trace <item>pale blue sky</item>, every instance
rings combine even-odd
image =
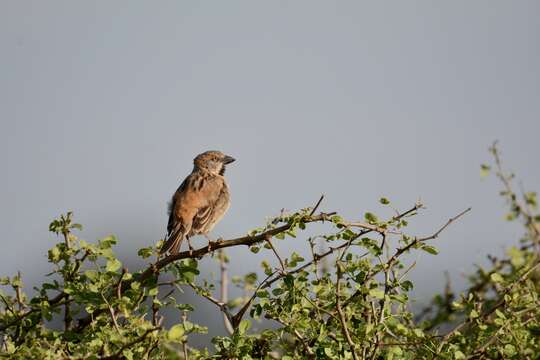
[[[416,294],[420,297],[442,288],[443,271],[448,269],[457,285],[464,284],[459,275],[484,259],[486,251],[499,252],[516,241],[519,230],[501,221],[504,211],[495,180],[480,181],[479,164],[489,159],[487,148],[495,138],[500,140],[506,164],[520,174],[526,187],[539,189],[540,179],[538,162],[540,127],[540,4],[536,1],[411,1],[407,2],[239,1],[216,2],[148,1],[42,1],[10,0],[0,2],[0,160],[2,164],[0,218],[4,239],[0,262],[0,275],[23,271],[33,283],[48,271],[45,254],[55,238],[47,233],[48,222],[58,214],[70,209],[85,226],[82,236],[89,241],[113,232],[120,238],[119,256],[133,267],[135,250],[153,242],[165,233],[167,201],[192,166],[192,157],[207,149],[220,149],[238,159],[227,172],[233,199],[231,210],[213,233],[224,238],[243,234],[283,208],[294,209],[312,204],[322,192],[328,196],[323,209],[341,211],[349,217],[360,218],[365,211],[378,211],[377,198],[384,194],[403,209],[421,198],[429,208],[414,224],[420,234],[427,234],[460,210],[471,205],[474,211],[436,240],[441,255],[420,257],[412,278],[418,282]],[[260,260],[243,249],[233,253],[232,274],[255,268]],[[294,243],[280,243],[283,252],[292,251]]]

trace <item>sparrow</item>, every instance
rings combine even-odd
[[[166,239],[160,250],[160,255],[167,253],[177,254],[184,238],[188,240],[190,251],[192,251],[190,237],[201,234],[206,236],[210,240],[207,235],[222,218],[230,205],[230,196],[228,187],[224,177],[226,165],[236,161],[233,157],[226,155],[219,151],[207,151],[196,156],[194,160],[194,167],[190,175],[188,175],[175,192],[170,203],[168,212],[169,216]]]

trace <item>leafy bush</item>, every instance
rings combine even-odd
[[[34,297],[25,295],[20,274],[0,280],[6,291],[1,291],[0,328],[2,334],[1,357],[17,359],[210,359],[537,359],[540,355],[540,315],[538,295],[540,224],[535,193],[516,194],[512,187],[513,176],[502,171],[497,147],[490,148],[495,160],[494,172],[504,186],[501,194],[511,207],[506,219],[522,222],[525,232],[521,240],[501,258],[490,256],[490,266],[471,275],[469,288],[457,297],[450,288],[435,297],[429,307],[417,314],[412,313],[408,294],[414,285],[406,276],[414,266],[403,257],[413,251],[435,256],[438,250],[430,243],[450,225],[471,210],[466,209],[449,220],[427,237],[414,236],[406,231],[409,221],[424,208],[418,203],[385,219],[368,211],[362,221],[349,221],[334,213],[317,212],[321,201],[313,207],[273,218],[265,225],[240,238],[214,242],[205,247],[157,259],[160,244],[139,250],[138,256],[150,260],[146,268],[133,273],[124,268],[112,250],[117,241],[112,235],[92,244],[79,239],[72,231],[82,229],[69,212],[51,223],[49,230],[61,236],[62,240],[48,251],[48,258],[53,268],[48,281],[37,288]],[[216,311],[223,313],[225,326],[231,335],[212,339],[214,350],[199,349],[189,346],[190,335],[208,331],[205,327],[188,321],[195,305],[179,303],[174,295],[184,287],[190,287],[200,296],[216,305]],[[248,246],[253,253],[264,251],[269,259],[261,264],[265,276],[259,279],[255,271],[231,280],[244,289],[244,296],[228,301],[227,247]],[[221,271],[220,290],[213,282],[200,277],[197,260],[213,255]],[[273,244],[291,237],[305,245],[311,256],[305,258],[297,253],[281,255]],[[162,311],[167,308],[179,311],[178,322],[166,330],[162,325]],[[252,322],[267,318],[268,328],[258,332],[249,332]],[[60,318],[63,322],[63,331],[50,326],[49,321]],[[321,234],[308,236],[314,223],[320,224]],[[381,198],[381,206],[392,207],[390,200]],[[493,169],[484,164],[481,171],[486,175]],[[166,273],[173,280],[160,282]]]

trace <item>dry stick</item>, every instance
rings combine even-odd
[[[217,241],[206,246],[192,251],[186,251],[165,257],[155,263],[152,264],[144,271],[132,281],[143,282],[149,278],[158,274],[166,266],[178,260],[188,258],[200,258],[216,250],[236,246],[244,245],[248,247],[261,242],[265,240],[267,236],[272,236],[286,231],[291,228],[293,224],[286,224],[254,236],[249,235],[229,240]],[[318,215],[306,217],[302,219],[304,223],[319,222],[327,220],[331,216],[335,214],[335,212],[329,213],[321,213]],[[89,325],[92,321],[92,316],[87,316],[79,320],[77,327],[79,331]],[[122,292],[129,288],[130,282],[124,281],[122,285]],[[94,316],[100,315],[104,311],[101,309],[94,312]]]
[[[482,312],[478,318],[478,320],[482,320],[488,317],[500,307],[506,303],[505,296],[513,290],[515,286],[521,283],[527,279],[531,272],[537,269],[540,265],[540,260],[537,260],[536,263],[523,273],[518,280],[513,282],[510,286],[507,287],[499,297],[497,303],[488,310]],[[448,341],[455,334],[473,321],[469,316],[467,319],[455,327],[448,333],[442,339],[437,351],[439,354],[442,348]]]
[[[339,315],[339,317],[343,334],[344,335],[351,350],[352,355],[354,360],[358,360],[356,353],[356,348],[348,330],[345,315],[342,309],[341,304],[340,295],[341,297],[340,288],[340,281],[342,277],[341,266],[338,262],[337,266],[336,281],[336,309]]]
[[[11,327],[16,325],[23,319],[29,316],[34,313],[42,311],[40,308],[32,308],[25,313],[18,316],[12,321],[6,324],[0,326],[0,331],[3,331]],[[68,297],[67,293],[63,292],[53,298],[46,300],[52,308],[63,305],[65,304],[64,299]],[[86,251],[81,258],[76,260],[76,264],[72,272],[72,276],[77,273],[85,259],[89,256],[90,252]]]
[[[397,249],[395,253],[386,263],[389,268],[401,255],[409,250],[414,246],[421,242],[423,242],[437,238],[450,224],[454,222],[472,209],[469,207],[454,217],[449,219],[446,223],[433,234],[429,236],[422,238],[417,238],[406,246]],[[394,220],[398,220],[422,207],[418,202],[414,207],[400,215],[393,218]],[[346,300],[343,304],[344,308],[357,297],[362,293],[358,290]],[[353,240],[362,235],[372,230],[365,230],[365,232],[361,232],[358,236],[354,237]],[[379,272],[370,274],[365,280],[366,281],[370,279]]]
[[[303,270],[308,267],[320,260],[323,259],[332,254],[336,251],[350,246],[352,242],[362,236],[374,231],[371,229],[367,229],[362,231],[348,241],[321,254],[315,254],[312,261],[305,264],[294,270],[288,272],[288,274],[293,274]],[[403,213],[393,217],[393,221],[398,220],[408,215],[421,208],[423,205],[417,202],[412,208],[408,210]],[[265,285],[260,288],[266,288],[270,286],[275,282],[281,279],[285,274],[277,274],[274,278],[267,280]],[[343,305],[344,307],[349,303],[351,299],[348,299]],[[367,253],[361,256],[367,255]]]
[[[324,198],[324,194],[323,193],[315,205],[312,209],[309,215],[310,217],[314,215],[315,212],[318,208],[322,202]]]
[[[0,325],[0,331],[3,331],[13,326],[18,324],[22,319],[34,313],[42,311],[40,309],[36,308],[32,308],[32,309],[14,319],[14,320],[4,325]],[[61,301],[68,296],[67,295],[66,293],[61,293],[55,297],[50,300],[49,303],[51,305],[62,305],[65,303]]]
[[[307,345],[306,341],[302,335],[295,329],[292,330],[294,334],[301,343],[303,347],[305,352],[309,357],[310,358],[314,358],[315,354],[308,344]],[[273,320],[286,327],[292,328],[292,325],[288,324],[280,319],[275,317],[269,316],[268,318]]]
[[[537,251],[540,251],[540,230],[535,221],[533,216],[530,212],[527,206],[523,206],[515,199],[511,199],[511,202],[515,203],[518,207],[520,212],[524,215],[526,219],[526,224],[524,224],[533,230],[534,234],[534,243],[537,248]],[[497,169],[496,176],[500,179],[504,186],[508,194],[514,194],[510,180],[509,176],[505,175],[502,167],[502,163],[497,146],[497,141],[495,141],[490,149],[495,159]]]
[[[217,299],[212,296],[201,291],[196,285],[192,283],[188,283],[188,285],[196,291],[198,295],[199,295],[205,298],[217,306],[227,317],[229,321],[232,321],[232,316],[228,310],[227,311],[226,303],[223,302]]]
[[[18,303],[19,311],[22,311],[24,306],[22,299],[21,287],[19,286],[15,286],[17,303]],[[21,274],[19,270],[18,273],[18,278],[21,279]]]
[[[421,238],[416,238],[410,243],[406,246],[398,249],[394,255],[387,261],[387,265],[393,264],[402,254],[406,252],[411,248],[419,243],[424,242],[435,239],[450,225],[458,219],[464,215],[473,208],[469,207],[457,215],[451,218],[438,230],[433,234],[429,236]]]
[[[235,330],[239,325],[241,321],[243,316],[252,303],[256,296],[258,291],[262,288],[269,278],[275,274],[275,272],[274,272],[270,274],[258,285],[253,294],[243,307],[239,310],[237,314],[232,317],[232,325]]]
[[[188,353],[187,346],[188,348],[187,342],[187,338],[186,336],[186,340],[183,341],[182,344],[184,359],[187,360],[188,360]],[[187,313],[185,310],[182,315],[182,321],[185,327],[185,324],[187,320]]]
[[[65,303],[64,316],[64,326],[66,332],[70,329],[72,318],[70,304],[70,299],[69,294]],[[66,249],[68,250],[70,249],[69,238],[69,231],[63,231],[62,233],[65,241]],[[70,265],[70,262],[68,257],[65,261],[65,265],[66,267]],[[69,275],[64,278],[64,282],[71,280]]]
[[[287,272],[286,271],[286,268],[282,259],[277,252],[271,241],[271,236],[268,236],[265,240],[269,245],[271,249],[277,258],[279,262],[283,273]]]
[[[242,245],[250,246],[263,241],[269,236],[273,236],[289,230],[294,224],[286,224],[279,227],[275,228],[254,236],[250,235],[229,240],[213,242],[207,246],[191,251],[186,251],[163,258],[150,266],[136,278],[136,281],[143,282],[147,279],[159,273],[161,269],[178,260],[188,258],[199,258],[218,249]],[[362,231],[355,237],[339,247],[331,249],[317,257],[317,261],[331,254],[335,251],[347,246],[354,240],[374,230],[369,229]],[[329,217],[335,214],[335,212],[307,216],[302,219],[304,223],[319,222],[327,220]],[[237,327],[243,315],[248,308],[255,297],[256,292],[244,306],[232,319],[233,328]],[[398,220],[410,214],[424,206],[420,203],[416,203],[412,208],[399,215],[392,218],[392,222]],[[267,278],[259,285],[258,289],[268,287],[283,277],[283,274],[279,274],[271,279]],[[79,320],[77,330],[81,330],[90,324],[92,320],[92,316],[88,316]],[[313,264],[313,261],[287,273],[291,274],[298,272]],[[321,197],[313,209],[310,214],[313,214],[321,203],[324,196]],[[122,291],[130,285],[129,281],[122,284]],[[202,295],[222,308],[219,301],[215,302],[211,300],[211,297]],[[92,315],[99,315],[99,310]],[[273,272],[270,276],[275,275]]]
[[[234,331],[230,320],[231,316],[227,314],[227,312],[223,310],[228,302],[228,275],[225,250],[219,250],[220,272],[221,270],[220,284],[221,288],[220,291],[221,302],[224,306],[219,308],[222,309],[224,325],[228,333],[232,335]]]
[[[123,278],[127,272],[127,268],[124,267],[116,285],[116,293],[118,300],[121,300],[121,292],[122,282]]]
[[[263,241],[269,236],[273,236],[291,229],[292,224],[286,224],[279,227],[272,229],[260,234],[253,236],[250,235],[229,240],[213,242],[208,246],[194,250],[190,254],[190,251],[179,252],[178,254],[170,255],[158,261],[143,272],[138,280],[139,281],[143,281],[159,271],[163,268],[171,263],[181,259],[190,258],[198,258],[219,249],[242,245],[248,246],[248,247]],[[322,213],[318,215],[305,217],[303,220],[305,223],[318,222],[327,220],[330,216],[336,213]]]
[[[126,349],[127,349],[140,342],[144,341],[147,336],[151,333],[153,332],[161,329],[161,327],[157,327],[146,330],[139,338],[132,340],[132,341],[125,344],[114,354],[109,356],[101,357],[100,360],[112,360],[121,359],[122,357],[122,352]]]
[[[0,297],[4,303],[6,308],[6,310],[10,311],[12,314],[16,316],[16,313],[9,303],[8,299],[4,298],[6,297],[0,293]]]
[[[108,309],[111,316],[111,318],[113,322],[113,324],[118,333],[121,334],[121,332],[118,325],[115,312],[113,308],[102,293],[100,293],[101,296],[107,306]]]

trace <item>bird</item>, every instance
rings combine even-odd
[[[223,217],[230,205],[230,195],[228,186],[224,176],[227,165],[235,161],[233,157],[226,155],[220,151],[210,150],[196,156],[193,161],[194,165],[192,172],[188,175],[175,192],[169,204],[168,212],[167,235],[164,243],[160,250],[160,255],[168,253],[172,255],[178,253],[184,238],[188,240],[190,254],[193,250],[189,237],[196,235],[204,235],[209,241],[209,247],[211,241],[208,234]]]

